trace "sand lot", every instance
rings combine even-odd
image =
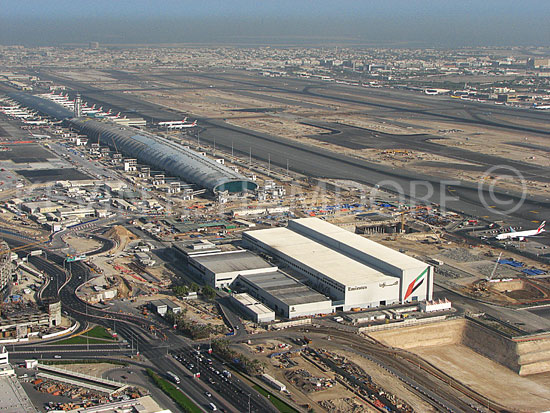
[[[411,350],[439,368],[476,391],[515,410],[528,411],[546,411],[550,405],[550,388],[547,384],[550,379],[550,373],[541,374],[530,377],[522,377],[505,367],[477,353],[464,345],[459,344],[455,345],[448,345],[418,348]]]

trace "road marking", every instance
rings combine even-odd
[[[537,214],[539,213],[539,211],[533,210],[529,211],[529,212]]]

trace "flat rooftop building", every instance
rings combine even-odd
[[[259,323],[263,323],[267,322],[274,321],[275,317],[275,312],[248,294],[246,293],[242,293],[238,294],[234,294],[231,296],[232,300],[240,310],[248,316],[251,317],[254,322]]]
[[[287,228],[274,228],[247,232],[243,234],[243,242],[251,248],[268,254],[287,266],[308,278],[312,286],[318,291],[331,297],[337,310],[348,310],[355,307],[373,307],[395,303],[431,299],[433,288],[433,270],[430,265],[338,227],[317,218],[290,220]]]
[[[168,299],[160,299],[156,300],[153,300],[148,303],[159,315],[164,316],[168,311],[172,311],[175,314],[181,312],[181,307],[172,301]]]
[[[303,284],[294,278],[281,271],[272,271],[272,272],[244,275],[240,275],[234,283],[238,288],[243,289],[273,309],[278,315],[290,319],[300,317],[331,313],[332,311],[332,302],[329,298]]]
[[[37,411],[21,385],[15,376],[15,375],[0,377],[0,412],[19,413],[32,413]]]
[[[277,267],[273,266],[252,252],[245,250],[237,250],[235,251],[218,252],[189,257],[189,265],[192,270],[200,276],[206,284],[216,288],[228,287],[235,279],[239,275],[253,274],[259,272],[277,271]]]

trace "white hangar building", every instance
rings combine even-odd
[[[289,221],[288,228],[274,228],[244,232],[243,241],[246,246],[254,250],[263,252],[277,259],[278,261],[309,279],[312,287],[321,293],[331,297],[334,309],[347,311],[355,307],[371,307],[432,299],[433,289],[433,267],[425,263],[317,218],[303,218]]]

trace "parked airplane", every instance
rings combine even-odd
[[[533,230],[520,231],[516,231],[510,228],[511,232],[499,234],[495,237],[498,240],[512,239],[516,238],[520,241],[526,240],[525,238],[538,235],[545,231],[544,227],[546,222],[544,220],[537,229]]]
[[[170,127],[170,126],[186,124],[186,122],[188,118],[186,117],[181,121],[166,121],[160,122],[159,121],[158,126],[165,127]]]
[[[45,125],[49,124],[49,121],[40,119],[36,119],[38,120],[23,120],[24,123],[32,125]]]
[[[92,108],[82,108],[81,110],[83,114],[98,114],[102,113],[102,107],[98,108],[100,109],[95,109],[95,105],[94,104]]]
[[[98,116],[107,119],[115,119],[120,118],[121,113],[119,112],[115,115],[110,113],[112,112],[109,110],[106,115],[100,115]]]
[[[166,129],[177,129],[192,128],[197,126],[197,122],[196,120],[192,123],[179,123],[174,125],[166,126]]]

